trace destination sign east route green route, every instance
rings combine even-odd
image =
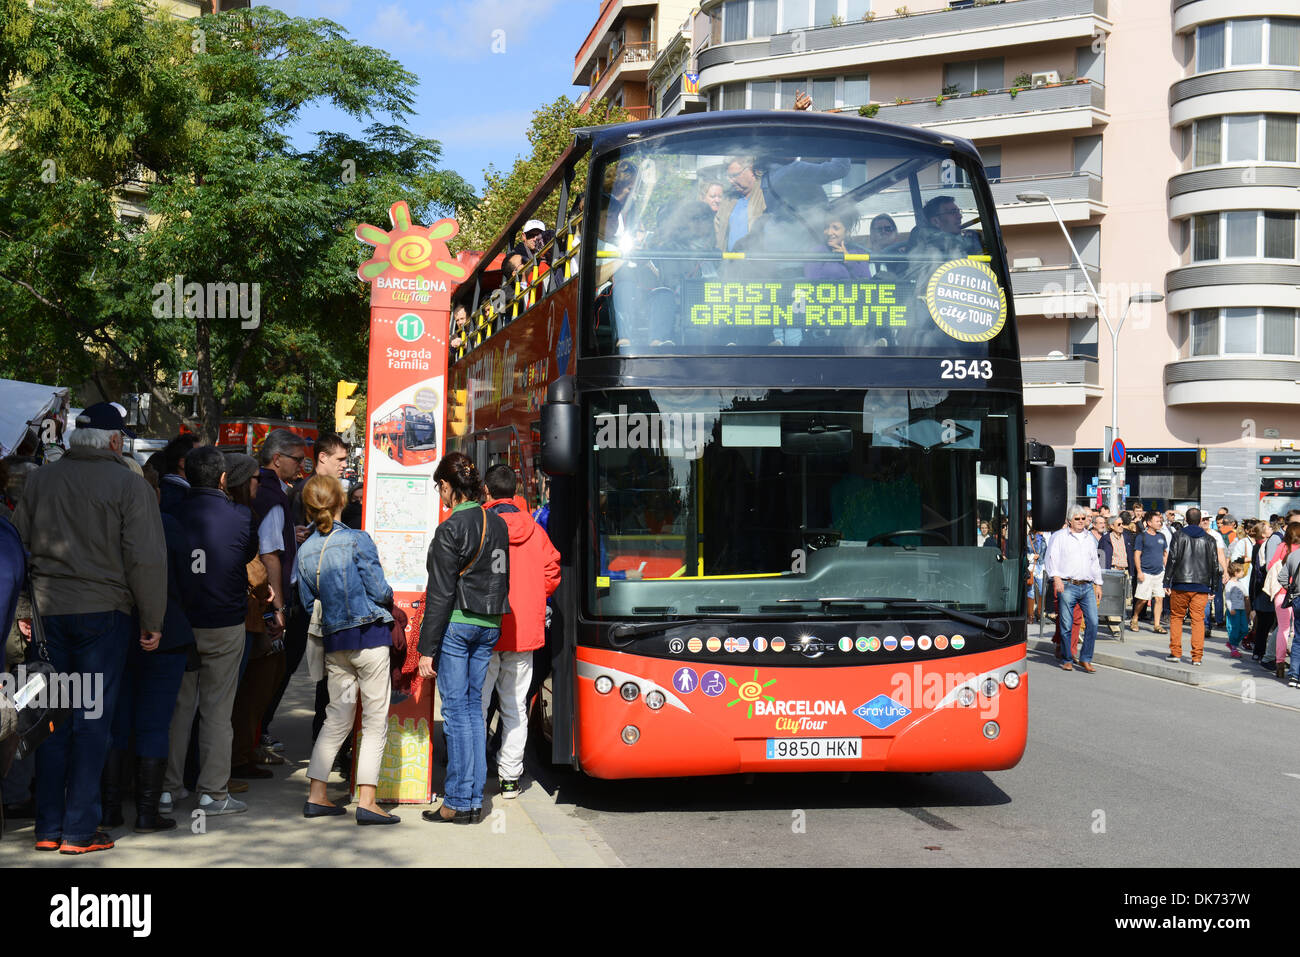
[[[897,286],[893,283],[864,281],[856,282],[822,282],[802,281],[746,282],[695,281],[687,283],[686,298],[689,320],[691,326],[762,327],[780,327],[812,329],[907,326],[907,307],[897,301]]]

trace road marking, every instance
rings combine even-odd
[[[1293,778],[1300,779],[1300,773],[1296,773],[1284,772],[1285,776],[1288,776]]]
[[[923,808],[909,807],[901,807],[900,810],[914,817],[918,820],[936,829],[946,831],[952,831],[961,830],[958,826]]]

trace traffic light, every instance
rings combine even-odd
[[[340,380],[337,384],[335,412],[335,431],[340,434],[344,433],[354,425],[355,417],[350,414],[355,407],[357,399],[350,398],[358,387],[358,383]]]
[[[463,436],[467,430],[468,389],[452,389],[448,406],[448,427],[451,434],[455,436]]]

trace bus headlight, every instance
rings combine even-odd
[[[664,693],[658,690],[652,690],[646,694],[645,701],[647,707],[654,711],[660,710],[666,704],[666,699]]]
[[[634,682],[626,682],[620,688],[620,694],[623,700],[630,702],[636,700],[640,693],[639,688]]]
[[[601,675],[594,681],[595,690],[602,695],[610,693],[614,685],[613,681],[609,676]]]
[[[1010,690],[1014,690],[1019,686],[1021,678],[1019,673],[1015,671],[1008,671],[1004,677],[1003,681],[1006,688]]]
[[[997,738],[1000,732],[1000,727],[996,721],[987,721],[983,727],[983,733],[986,739],[992,740]]]
[[[1000,684],[996,678],[990,676],[982,682],[981,690],[985,697],[991,698],[997,695],[1000,688]]]
[[[961,706],[966,707],[970,707],[974,705],[976,697],[975,691],[969,687],[962,687],[958,693],[958,701]]]
[[[621,733],[621,738],[624,743],[630,746],[636,744],[639,739],[640,733],[637,727],[629,725],[624,728]]]

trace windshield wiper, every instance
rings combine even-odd
[[[823,604],[863,604],[876,603],[895,608],[912,608],[933,611],[957,622],[981,629],[997,640],[1002,640],[1009,636],[1011,630],[1009,622],[979,617],[947,606],[951,603],[903,598],[870,596],[866,597],[826,597],[814,599]]]
[[[612,626],[609,632],[610,639],[637,638],[663,632],[671,628],[716,622],[726,622],[731,620],[717,617],[697,617],[670,621],[661,621],[634,623],[620,623]]]

